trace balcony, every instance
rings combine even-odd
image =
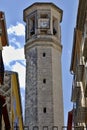
[[[83,51],[83,55],[86,61],[87,59],[87,38],[86,36],[84,43]]]
[[[77,99],[80,93],[81,89],[80,88],[81,84],[82,83],[78,82],[73,81],[72,89],[72,93],[71,100],[72,102],[76,102]]]
[[[83,64],[77,66],[76,75],[76,81],[78,82],[82,82],[83,79],[84,69],[85,68]]]
[[[78,109],[74,109],[73,112],[73,119],[75,123],[87,123],[87,107],[79,107]]]

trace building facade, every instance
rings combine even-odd
[[[16,72],[9,71],[5,71],[4,74],[4,84],[1,86],[0,91],[0,96],[1,94],[0,99],[2,95],[4,99],[5,100],[2,108],[2,130],[8,129],[10,130],[9,125],[11,128],[11,130],[14,130],[14,128],[17,129],[14,127],[18,127],[20,129],[18,130],[23,130],[23,123],[22,110],[21,101],[20,90],[19,86],[18,73]],[[10,125],[9,123],[10,121]]]
[[[4,70],[4,66],[3,62],[2,51],[4,46],[8,45],[8,40],[6,24],[5,15],[3,11],[0,11],[0,130],[14,130],[14,126],[15,127],[19,126],[18,127],[19,130],[23,130],[23,123],[22,110],[21,101],[20,90],[19,85],[18,74],[17,72],[7,71]],[[17,129],[16,127],[15,129]]]
[[[60,24],[62,20],[62,16],[63,12],[62,10],[52,3],[35,3],[30,6],[24,10],[24,20],[26,23],[26,41],[25,48],[26,68],[26,78],[25,99],[25,125],[30,127],[29,128],[32,130],[34,126],[34,128],[39,128],[40,130],[44,129],[45,130],[54,128],[57,129],[62,129],[60,128],[64,125],[63,108],[63,102],[62,85],[61,64],[62,45],[61,44],[61,28]]]
[[[73,103],[72,118],[73,116],[72,120],[75,128],[76,127],[80,127],[81,130],[85,128],[82,127],[87,127],[87,0],[79,0],[78,10],[77,14],[77,18],[76,27],[74,32],[73,45],[72,52],[71,65],[70,70],[73,75],[72,91],[71,100]]]

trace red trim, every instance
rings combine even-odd
[[[68,112],[68,119],[67,126],[67,130],[72,130],[72,121],[73,115],[73,111],[69,111],[71,112]]]

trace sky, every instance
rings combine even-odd
[[[25,38],[25,24],[23,20],[23,10],[35,2],[51,2],[55,4],[60,8],[63,10],[63,17],[61,25],[61,29],[62,42],[61,44],[63,45],[62,56],[62,75],[63,93],[64,111],[64,120],[65,124],[63,125],[67,125],[67,121],[68,111],[70,111],[72,109],[73,105],[71,102],[72,81],[72,76],[70,72],[70,68],[71,58],[72,51],[73,37],[74,28],[76,24],[77,11],[78,7],[78,0],[38,0],[0,0],[0,10],[5,12],[6,23],[8,35],[9,45],[8,47],[4,47],[3,50],[3,55],[4,65],[6,70],[14,71],[18,72],[19,76],[19,78],[20,88],[22,101],[23,111],[24,113],[24,104],[25,94],[24,96],[25,90],[25,66],[26,68],[24,52]]]

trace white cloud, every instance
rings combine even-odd
[[[25,87],[25,67],[20,64],[21,63],[16,62],[16,63],[12,68],[12,70],[18,72],[19,78],[20,87],[26,88]]]
[[[20,42],[18,42],[16,41],[16,37],[12,37],[14,38],[10,38],[9,41],[10,43],[14,43],[13,47],[14,46],[16,45],[19,49],[21,46]]]
[[[20,42],[18,41],[16,41],[16,37],[15,36],[24,36],[25,34],[25,26],[21,23],[19,23],[17,22],[16,26],[12,25],[8,28],[8,31],[7,29],[9,36],[10,34],[14,35],[14,37],[13,39],[12,37],[9,39],[10,43],[13,43],[12,47],[11,45],[7,47],[4,47],[2,53],[3,51],[3,60],[5,65],[11,67],[11,70],[14,71],[18,72],[19,78],[20,87],[24,89],[25,89],[25,66],[24,66],[20,63],[24,60],[25,60],[24,52],[24,48],[20,48]],[[13,48],[15,47],[16,44],[18,48],[19,47],[18,49]],[[9,63],[12,63],[13,62],[11,61],[15,61],[13,65]],[[15,46],[14,44],[15,42]]]
[[[15,25],[11,25],[7,30],[7,31],[9,35],[12,34],[18,36],[24,36],[25,34],[25,27],[22,23],[16,22],[18,23],[14,26]]]
[[[11,46],[8,47],[4,47],[2,53],[3,51],[3,57],[4,65],[5,63],[8,67],[10,63],[10,62],[15,61],[16,63],[10,67],[13,68],[10,70],[18,72],[19,78],[20,87],[26,88],[25,87],[25,66],[21,65],[18,61],[17,63],[18,59],[20,61],[21,60],[25,60],[24,55],[24,49],[23,48],[21,49],[15,49]]]
[[[3,52],[3,60],[6,65],[9,65],[10,62],[14,60],[25,60],[24,53],[24,48],[18,49],[14,49],[14,47],[10,46],[8,47],[4,47]]]

